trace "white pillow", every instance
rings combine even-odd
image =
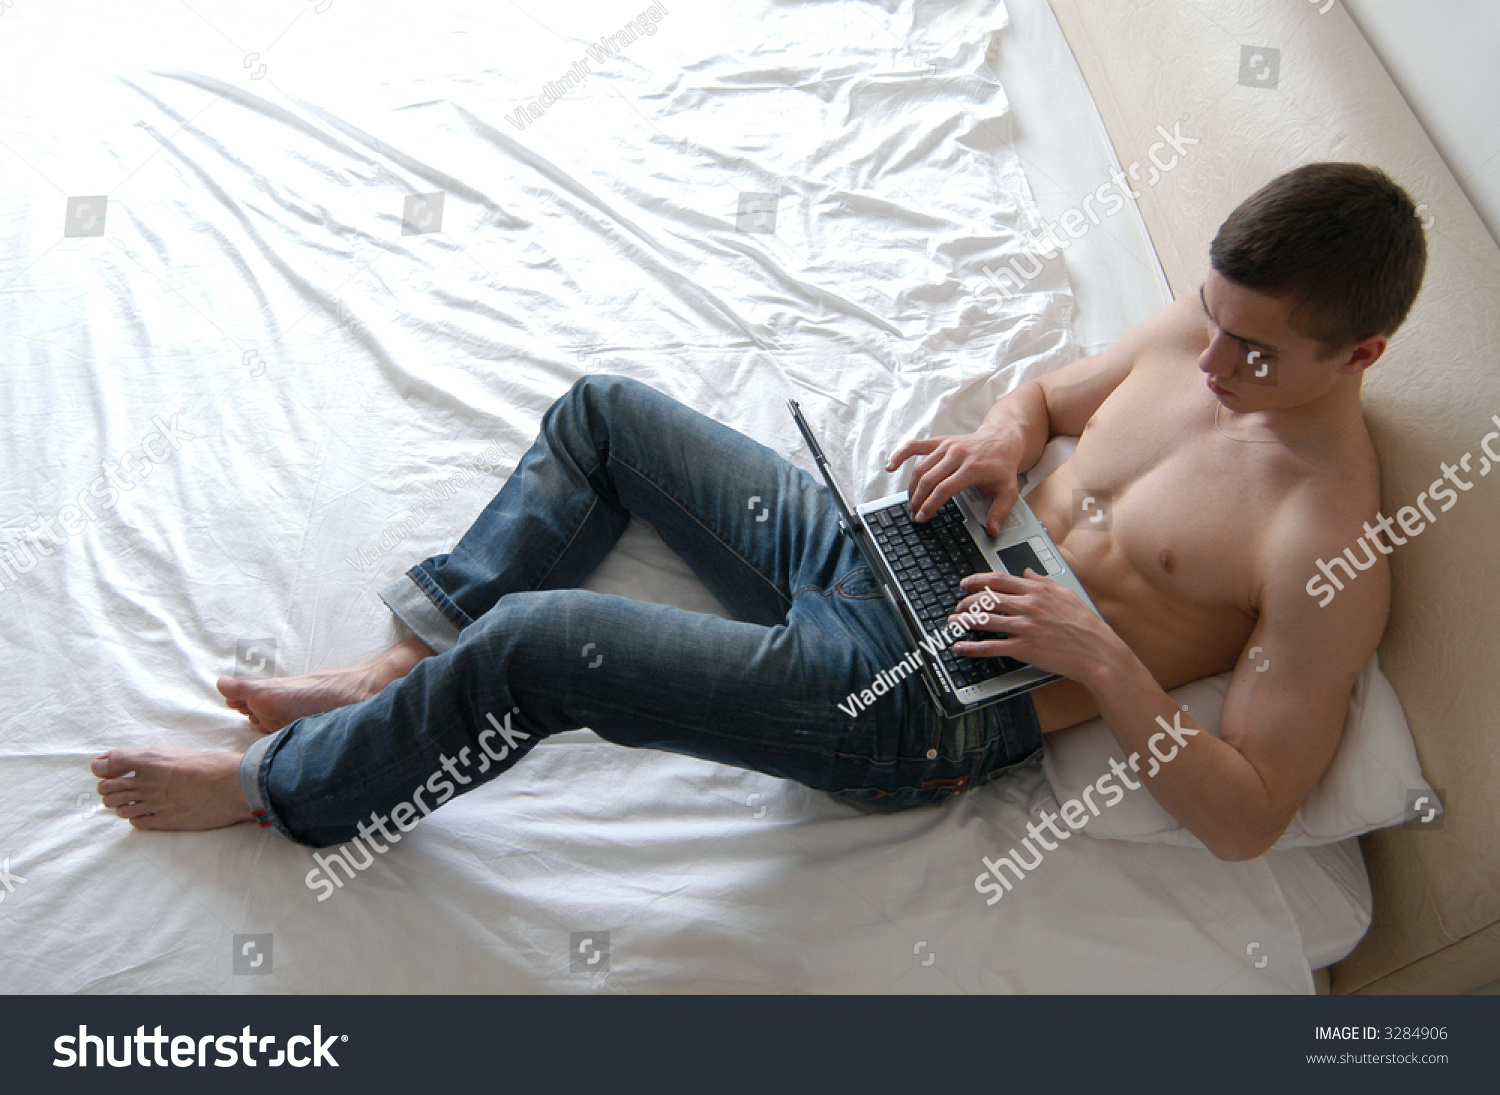
[[[1396,693],[1373,656],[1353,688],[1342,738],[1330,765],[1274,848],[1283,849],[1337,842],[1362,833],[1414,819],[1412,804],[1424,794],[1441,815],[1442,807],[1423,778],[1408,725]],[[1044,736],[1043,766],[1058,803],[1081,798],[1084,789],[1111,771],[1111,757],[1123,764],[1125,754],[1101,718]],[[1162,808],[1145,787],[1124,791],[1124,798],[1090,817],[1083,831],[1098,838],[1204,847],[1202,843]],[[1222,707],[1231,676],[1230,672],[1186,684],[1168,693],[1195,721],[1218,736]]]

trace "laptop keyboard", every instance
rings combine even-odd
[[[976,572],[988,572],[991,568],[970,537],[957,504],[950,500],[926,523],[913,523],[905,502],[866,514],[866,524],[895,572],[926,633],[945,628],[959,600],[968,594],[960,586],[961,579]],[[973,685],[1022,667],[1024,663],[1007,657],[976,659],[955,654],[949,645],[938,656],[957,688]],[[998,633],[969,630],[957,640],[1002,638]]]

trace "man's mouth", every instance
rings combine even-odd
[[[1218,396],[1233,396],[1234,393],[1216,383],[1212,377],[1207,377],[1206,380],[1207,385],[1214,394]]]

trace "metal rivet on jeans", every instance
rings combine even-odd
[[[930,748],[926,754],[927,759],[935,759],[938,754],[937,750],[934,748]]]

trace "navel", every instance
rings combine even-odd
[[[1164,549],[1159,556],[1159,562],[1165,572],[1171,575],[1175,570],[1176,562],[1175,558],[1170,550]]]

